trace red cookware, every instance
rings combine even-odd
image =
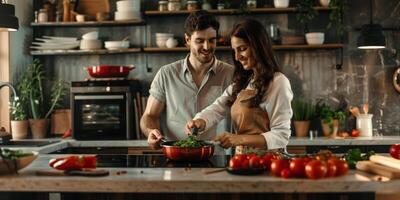
[[[125,77],[129,75],[129,72],[135,68],[133,65],[129,66],[116,66],[106,65],[103,65],[99,66],[94,66],[86,67],[86,69],[90,76],[94,78],[104,78],[121,77]]]
[[[182,147],[178,147],[173,145],[176,141],[166,141],[164,139],[161,145],[163,150],[164,156],[168,158],[169,159],[176,161],[202,161],[206,160],[212,156],[213,156],[214,152],[214,144],[207,144],[201,147],[195,148]]]

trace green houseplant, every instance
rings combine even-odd
[[[20,97],[15,97],[10,103],[11,124],[11,130],[12,138],[15,139],[24,139],[27,137],[28,133],[29,123],[28,123],[26,111],[24,107],[19,98]]]
[[[300,23],[304,24],[304,31],[305,33],[309,32],[308,27],[308,23],[315,18],[318,14],[318,13],[314,8],[315,0],[299,0],[301,1],[297,1],[296,7],[298,12],[296,16],[297,20],[299,20]]]
[[[32,64],[28,66],[27,70],[23,74],[21,80],[17,87],[21,94],[21,102],[28,108],[29,112],[29,123],[31,127],[33,138],[43,138],[46,136],[48,124],[48,119],[55,108],[59,106],[60,102],[67,92],[67,85],[64,81],[60,80],[55,81],[52,85],[50,92],[50,97],[49,102],[46,102],[46,98],[44,98],[44,91],[43,86],[46,81],[45,72],[42,65],[39,60],[35,59]]]
[[[310,120],[314,118],[315,116],[315,107],[313,104],[300,99],[296,99],[292,101],[293,119],[292,117],[295,128],[295,132],[297,137],[306,137],[310,126]]]
[[[329,4],[329,8],[332,8],[332,10],[329,15],[329,20],[326,29],[330,29],[333,27],[335,27],[336,31],[337,34],[342,35],[344,34],[345,28],[343,19],[344,17],[343,16],[348,7],[348,3],[347,0],[331,0]]]
[[[337,110],[335,111],[334,109],[327,105],[322,105],[322,107],[320,107],[320,116],[323,132],[325,136],[328,136],[335,137],[338,131],[339,127],[339,123],[343,122],[345,118],[345,115],[343,111]]]

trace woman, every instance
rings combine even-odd
[[[211,105],[196,115],[193,120],[187,123],[186,127],[188,134],[193,127],[197,127],[201,131],[206,130],[214,125],[224,118],[224,114],[229,110],[236,129],[236,134],[225,132],[217,136],[215,140],[220,142],[223,148],[236,147],[237,153],[245,147],[268,149],[282,149],[286,147],[291,133],[290,126],[290,120],[292,116],[291,102],[293,95],[289,81],[281,72],[274,56],[270,39],[265,29],[262,24],[255,20],[248,19],[236,24],[231,32],[231,43],[233,51],[233,57],[235,68],[233,82],[217,100]]]

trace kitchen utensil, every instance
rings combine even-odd
[[[370,157],[370,161],[371,161],[378,164],[393,168],[399,170],[400,170],[400,160],[398,160],[394,158],[385,156],[377,155],[373,155]]]
[[[120,49],[124,49],[129,48],[130,42],[125,40],[121,40],[123,41],[106,41],[104,42],[105,46],[105,48],[111,50]]]
[[[206,175],[211,174],[212,174],[224,171],[227,169],[225,168],[214,168],[212,169],[202,169],[201,172]]]
[[[354,117],[358,117],[360,115],[360,111],[359,111],[358,107],[354,106],[355,107],[350,107],[350,111]]]
[[[389,167],[382,165],[369,161],[358,161],[356,165],[356,169],[367,172],[380,175],[387,177],[391,179],[400,178],[400,170]]]
[[[195,148],[180,147],[174,146],[175,141],[166,141],[163,137],[161,146],[165,157],[172,160],[177,161],[192,161],[196,162],[206,160],[211,157],[214,153],[214,146],[213,144],[205,143],[207,144],[201,147]]]
[[[133,65],[129,66],[117,66],[103,65],[101,66],[96,66],[86,67],[86,69],[90,76],[96,78],[101,78],[120,77],[125,77],[129,75],[129,72],[135,68]]]
[[[368,114],[369,108],[369,107],[368,103],[364,103],[366,104],[363,104],[363,108],[364,114]]]
[[[26,167],[30,164],[37,158],[38,154],[37,152],[32,152],[32,155],[20,157],[14,160],[2,159],[0,159],[0,174],[11,174],[16,172],[17,171]]]
[[[36,175],[45,176],[87,176],[92,177],[103,176],[107,176],[109,175],[109,171],[108,170],[100,169],[85,169],[81,170],[67,170],[63,171],[55,170],[38,170],[36,171]]]

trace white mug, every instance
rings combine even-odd
[[[357,117],[356,124],[357,129],[360,133],[360,136],[363,137],[371,137],[373,136],[372,131],[372,119],[373,115],[371,114],[361,114]]]

